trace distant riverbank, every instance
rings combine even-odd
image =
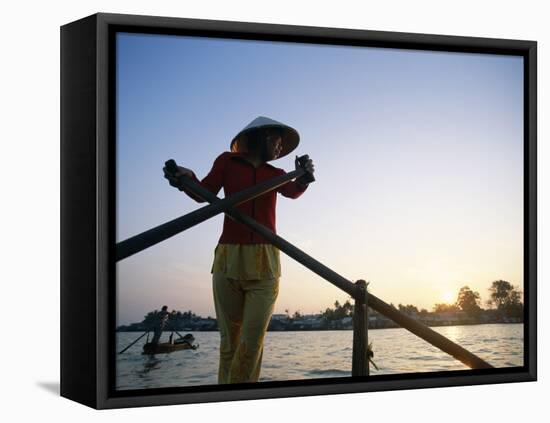
[[[491,324],[523,323],[523,305],[520,292],[506,281],[495,281],[489,290],[493,291],[491,303],[493,307],[485,310],[479,306],[479,294],[466,287],[461,288],[455,304],[436,304],[431,312],[424,308],[419,309],[412,304],[395,306],[390,302],[390,307],[413,319],[431,327]],[[303,314],[297,311],[292,314],[286,309],[284,314],[277,313],[273,314],[267,330],[272,332],[285,331],[306,331],[349,330],[353,329],[353,319],[354,307],[349,299],[342,304],[336,300],[333,308],[329,308],[316,314]],[[218,331],[217,320],[209,315],[206,319],[197,315],[190,310],[183,312],[174,310],[168,314],[168,321],[165,330],[188,331]],[[156,310],[147,313],[141,322],[117,326],[117,332],[140,332],[153,330],[159,326],[167,317],[160,312]],[[399,327],[395,322],[368,306],[368,329],[386,329]]]
[[[353,322],[351,317],[346,318],[329,322],[321,321],[313,316],[305,316],[300,319],[272,319],[268,328],[268,332],[295,331],[318,331],[353,330]],[[489,324],[513,324],[522,323],[522,320],[518,318],[506,318],[495,316],[491,319],[479,319],[465,318],[462,316],[443,316],[443,318],[424,319],[416,317],[417,320],[431,327],[460,326],[465,326]],[[205,319],[199,318],[172,326],[169,325],[163,330],[168,331],[189,332],[196,331],[218,331],[217,323],[216,319]],[[400,328],[397,324],[389,319],[378,316],[371,316],[369,319],[369,330]],[[140,332],[151,331],[152,328],[142,323],[135,323],[128,325],[122,325],[117,327],[117,332]]]

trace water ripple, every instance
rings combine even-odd
[[[301,332],[268,332],[266,337],[260,381],[298,380],[319,377],[351,377],[352,331],[305,331]],[[143,343],[139,342],[123,354],[117,355],[116,367],[117,373],[117,390],[181,386],[216,385],[219,355],[219,332],[193,332],[200,347],[196,350],[187,350],[150,357],[141,354]],[[467,369],[464,365],[421,339],[403,329],[381,329],[369,331],[369,342],[373,342],[374,358],[380,370],[371,369],[371,375],[456,370]],[[523,366],[523,324],[492,324],[433,328],[497,367],[508,367]],[[117,350],[122,349],[136,338],[136,333],[117,333]]]

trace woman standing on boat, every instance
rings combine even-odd
[[[263,354],[264,339],[279,291],[279,279],[281,274],[279,250],[267,240],[244,225],[225,216],[222,233],[215,251],[212,268],[213,294],[216,314],[220,335],[220,358],[217,383],[258,382]],[[299,135],[295,129],[266,117],[258,117],[234,137],[230,144],[231,152],[225,152],[217,157],[210,172],[201,182],[192,170],[179,166],[175,176],[165,172],[165,176],[173,186],[177,186],[177,177],[184,175],[191,178],[216,195],[223,186],[226,197],[269,179],[282,175],[286,172],[267,163],[293,152],[299,142]],[[297,198],[308,188],[308,174],[234,208],[251,217],[276,233],[276,202],[277,192],[288,198]],[[304,167],[310,175],[315,171],[312,161],[308,160]],[[184,190],[191,197],[200,203],[204,200]]]

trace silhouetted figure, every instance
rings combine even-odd
[[[164,328],[168,322],[169,316],[170,313],[166,310],[169,308],[165,305],[164,305],[161,310],[158,314],[158,318],[157,323],[154,329],[154,334],[153,338],[151,342],[153,344],[158,344]]]

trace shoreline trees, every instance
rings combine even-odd
[[[492,282],[489,288],[490,298],[486,303],[488,309],[482,309],[481,304],[480,294],[465,285],[459,290],[456,301],[452,303],[435,303],[431,312],[425,309],[420,310],[412,304],[392,306],[402,312],[420,320],[426,324],[433,326],[449,324],[461,324],[523,322],[524,307],[522,293],[519,288],[504,280],[497,280]],[[285,309],[285,314],[270,326],[274,330],[296,330],[292,328],[300,327],[300,322],[306,321],[318,330],[333,329],[347,329],[351,324],[351,319],[353,315],[353,300],[350,296],[343,304],[336,300],[333,309],[329,307],[315,315],[305,315],[297,309],[291,316],[289,309]],[[209,316],[205,318],[198,316],[190,310],[184,313],[173,310],[170,316],[170,326],[177,330],[181,330],[186,327],[195,330],[217,330],[217,324],[216,319]],[[118,327],[117,330],[147,330],[156,321],[158,310],[147,313],[142,322]],[[369,308],[369,315],[375,323],[375,327],[394,327],[391,321],[373,310]]]

